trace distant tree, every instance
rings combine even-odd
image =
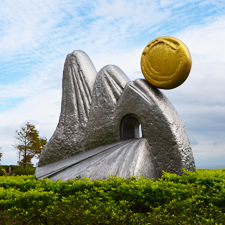
[[[39,132],[35,129],[35,125],[33,125],[28,122],[21,126],[20,132],[16,130],[16,135],[15,137],[18,142],[14,147],[15,148],[19,151],[19,160],[19,164],[23,165],[24,169],[26,169],[27,165],[27,164],[31,164],[31,160],[34,156],[38,158],[39,158],[42,150],[44,146],[47,142],[47,140],[44,136],[44,138],[39,137]],[[22,158],[22,160],[20,160],[21,156]]]
[[[32,162],[31,164],[31,160],[33,157],[33,155],[28,153],[26,156],[26,162],[25,162],[25,158],[23,157],[20,161],[20,155],[19,158],[18,164],[21,166],[25,166],[23,165],[26,164],[26,166],[33,166]]]

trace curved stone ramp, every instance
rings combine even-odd
[[[92,180],[105,179],[109,178],[109,175],[113,175],[128,179],[131,176],[142,176],[156,179],[159,177],[156,172],[150,147],[146,139],[133,139],[120,142],[104,146],[99,147],[91,150],[80,153],[75,156],[53,163],[47,165],[42,167],[37,167],[35,175],[36,175],[36,179],[42,179],[47,177],[51,180],[55,181],[59,179],[63,181],[70,179],[76,179],[77,176],[81,176],[81,178],[88,177]]]

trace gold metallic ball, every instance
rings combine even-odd
[[[160,37],[155,39],[148,44],[145,48],[142,54],[141,59],[141,69],[144,76],[149,83],[156,87],[163,89],[172,89],[177,87],[183,83],[187,78],[190,72],[192,63],[191,56],[189,51],[185,44],[179,40],[173,37],[163,36],[165,37]]]

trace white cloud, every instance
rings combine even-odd
[[[204,168],[208,169],[213,168],[224,168],[225,148],[225,143],[222,143],[215,146],[205,140],[203,142],[198,145],[193,146],[193,150],[196,163],[198,168],[200,169]]]
[[[193,149],[197,164],[200,168],[205,167],[224,167],[223,159],[225,155],[225,122],[224,118],[225,112],[225,91],[224,87],[225,79],[224,75],[225,67],[225,46],[222,44],[225,36],[225,17],[221,17],[216,20],[210,21],[204,26],[192,26],[185,30],[174,35],[184,42],[188,47],[192,55],[193,60],[193,64],[191,72],[186,82],[181,86],[174,90],[169,91],[165,91],[166,94],[173,103],[175,107],[178,111],[185,124],[192,144],[194,142]],[[215,143],[221,143],[216,146]]]

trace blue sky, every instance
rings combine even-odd
[[[62,77],[63,66],[67,54],[75,50],[83,50],[88,54],[97,70],[108,64],[118,65],[128,76],[132,80],[139,78],[143,78],[140,67],[140,60],[141,54],[146,45],[155,38],[161,36],[172,36],[180,39],[187,45],[191,53],[193,62],[191,73],[185,83],[176,89],[163,91],[176,108],[186,127],[192,147],[197,168],[225,168],[225,69],[225,4],[224,0],[135,0],[116,0],[112,1],[102,0],[91,1],[67,0],[62,1],[52,0],[44,1],[26,0],[0,0],[0,7],[0,146],[3,152],[2,164],[16,164],[18,157],[17,152],[12,146],[15,142],[15,133],[25,121],[35,124],[41,135],[50,138],[54,131],[58,122],[61,107]]]

